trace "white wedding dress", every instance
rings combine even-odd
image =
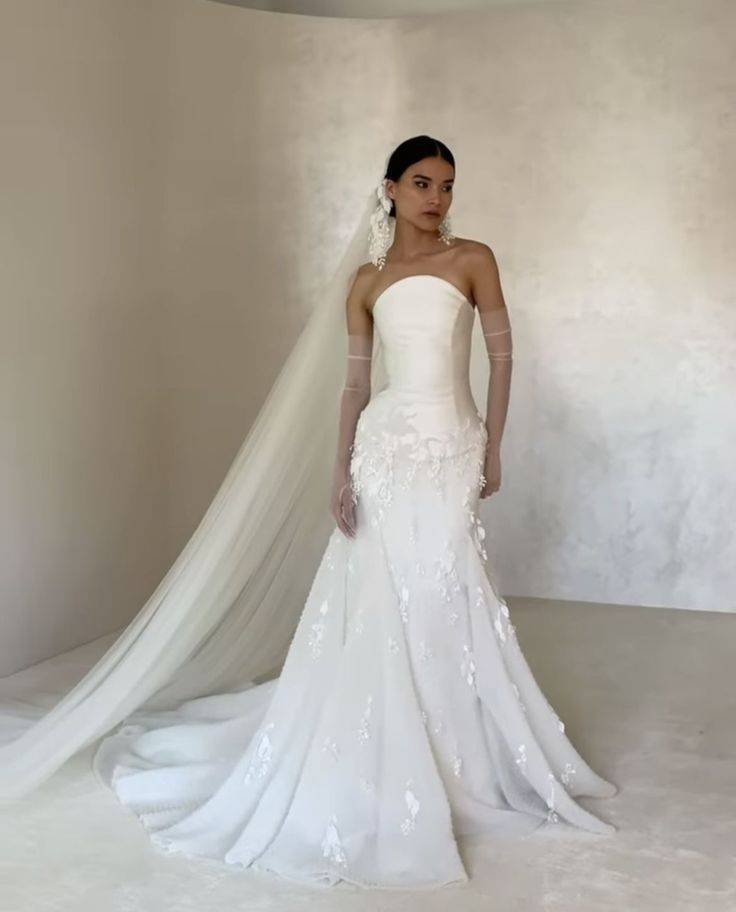
[[[331,885],[343,880],[363,885],[396,888],[434,887],[468,879],[456,842],[464,834],[526,835],[539,826],[572,825],[598,834],[616,831],[574,800],[576,796],[611,797],[618,789],[587,766],[565,735],[564,726],[538,687],[521,652],[507,606],[487,573],[483,526],[477,514],[486,430],[469,388],[469,365],[474,308],[457,287],[440,277],[422,274],[402,278],[387,288],[377,300],[373,316],[384,350],[387,385],[375,394],[358,419],[351,464],[358,534],[350,540],[335,527],[317,570],[280,677],[239,692],[192,699],[173,712],[137,713],[101,742],[95,757],[95,772],[140,819],[160,848],[275,873],[306,884]]]

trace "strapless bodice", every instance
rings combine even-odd
[[[402,278],[389,285],[379,296],[373,308],[374,332],[379,335],[382,348],[386,385],[375,394],[364,413],[365,419],[378,418],[387,407],[402,406],[415,409],[415,430],[430,435],[447,432],[470,419],[480,418],[470,389],[469,372],[474,309],[462,291],[449,281],[435,275],[417,274]]]
[[[381,338],[388,387],[393,395],[403,395],[423,401],[453,399],[467,400],[469,392],[468,377],[474,310],[462,292],[450,282],[434,275],[411,275],[398,280],[384,290],[376,302],[373,312],[375,327]]]
[[[486,436],[485,423],[478,410],[471,391],[469,375],[474,308],[463,293],[451,282],[435,275],[417,274],[400,279],[388,286],[379,296],[373,308],[374,333],[379,336],[386,384],[374,394],[358,419],[353,449],[352,471],[356,488],[370,475],[387,483],[392,472],[403,465],[402,474],[409,480],[422,465],[428,466],[433,477],[439,482],[442,462],[462,455],[479,475]]]

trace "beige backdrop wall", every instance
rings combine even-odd
[[[158,40],[144,27],[142,3],[82,2],[28,2],[5,0],[0,5],[0,652],[0,672],[12,670],[124,623],[157,583],[166,558],[163,413],[161,355],[163,309],[159,291],[160,76]]]
[[[390,148],[406,136],[425,131],[443,137],[459,158],[454,228],[489,243],[497,253],[516,334],[515,384],[505,442],[503,490],[484,507],[494,564],[504,593],[733,610],[733,483],[728,471],[736,435],[728,404],[734,390],[734,304],[727,238],[733,237],[733,7],[729,2],[552,3],[410,20],[339,21],[260,12],[199,0],[123,3],[105,0],[27,3],[2,4],[2,111],[2,361],[3,619],[0,671],[8,671],[114,628],[134,614],[185,542],[213,495],[347,237]],[[473,364],[474,390],[482,396],[486,366]]]

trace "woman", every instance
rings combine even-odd
[[[279,677],[243,691],[190,700],[173,715],[144,716],[103,741],[94,760],[97,771],[165,849],[276,873],[302,883],[332,885],[342,880],[375,887],[434,887],[467,879],[457,840],[467,834],[524,835],[542,824],[569,824],[602,834],[615,830],[576,803],[575,796],[612,796],[617,789],[590,769],[565,736],[564,727],[538,687],[519,648],[507,608],[487,572],[478,500],[498,490],[501,480],[500,449],[509,396],[512,350],[511,329],[492,250],[482,242],[452,237],[448,217],[455,174],[454,159],[444,143],[419,135],[399,145],[389,159],[371,229],[371,261],[358,268],[345,302],[348,344],[347,374],[342,396],[332,498],[335,527],[324,551]],[[470,335],[477,310],[491,365],[487,415],[478,413],[469,386]],[[379,342],[386,383],[372,395],[374,340]]]

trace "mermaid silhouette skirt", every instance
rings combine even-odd
[[[385,334],[390,382],[361,413],[349,468],[356,505],[356,536],[348,539],[335,527],[322,556],[279,678],[242,691],[192,700],[173,712],[138,716],[102,742],[95,757],[95,771],[137,815],[160,848],[274,873],[302,884],[329,886],[342,880],[367,886],[410,889],[436,887],[468,879],[457,841],[465,835],[526,836],[539,827],[575,827],[603,835],[616,830],[574,800],[579,796],[611,797],[617,788],[591,770],[566,737],[565,727],[538,687],[522,654],[508,608],[488,572],[484,528],[478,513],[486,432],[467,385],[467,363],[472,307],[442,283],[427,283],[419,314],[412,283],[403,283],[382,298],[395,304],[374,312],[378,329]]]

